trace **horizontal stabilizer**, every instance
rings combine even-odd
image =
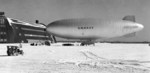
[[[129,34],[123,36],[128,38],[129,37],[134,37],[136,34],[136,32],[132,33]]]
[[[130,21],[135,22],[135,16],[133,15],[127,15],[129,16],[125,16],[122,20]]]

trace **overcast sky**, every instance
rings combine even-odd
[[[137,35],[136,37],[126,38],[122,38],[112,39],[115,40],[134,41],[150,41],[150,0],[0,0],[0,11],[4,11],[8,17],[14,18],[25,21],[30,23],[34,23],[36,19],[37,19],[46,24],[47,24],[56,20],[70,18],[87,18],[85,17],[92,18],[111,19],[121,19],[126,15],[134,15],[136,16],[136,20],[137,22],[142,24],[145,26],[144,30],[140,31]]]

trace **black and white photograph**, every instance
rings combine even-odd
[[[0,0],[0,73],[150,73],[150,0]]]

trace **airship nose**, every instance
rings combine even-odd
[[[47,28],[46,26],[46,31],[49,33],[53,32],[53,30],[54,32],[56,27],[53,26],[53,24],[48,24]]]
[[[48,33],[55,34],[59,34],[64,32],[62,31],[64,31],[62,26],[61,25],[61,24],[54,22],[49,24],[48,24],[46,28],[46,30]]]

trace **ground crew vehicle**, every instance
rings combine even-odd
[[[17,46],[7,46],[7,55],[10,56],[14,56],[23,55],[24,54],[23,50],[19,50],[21,49]]]

